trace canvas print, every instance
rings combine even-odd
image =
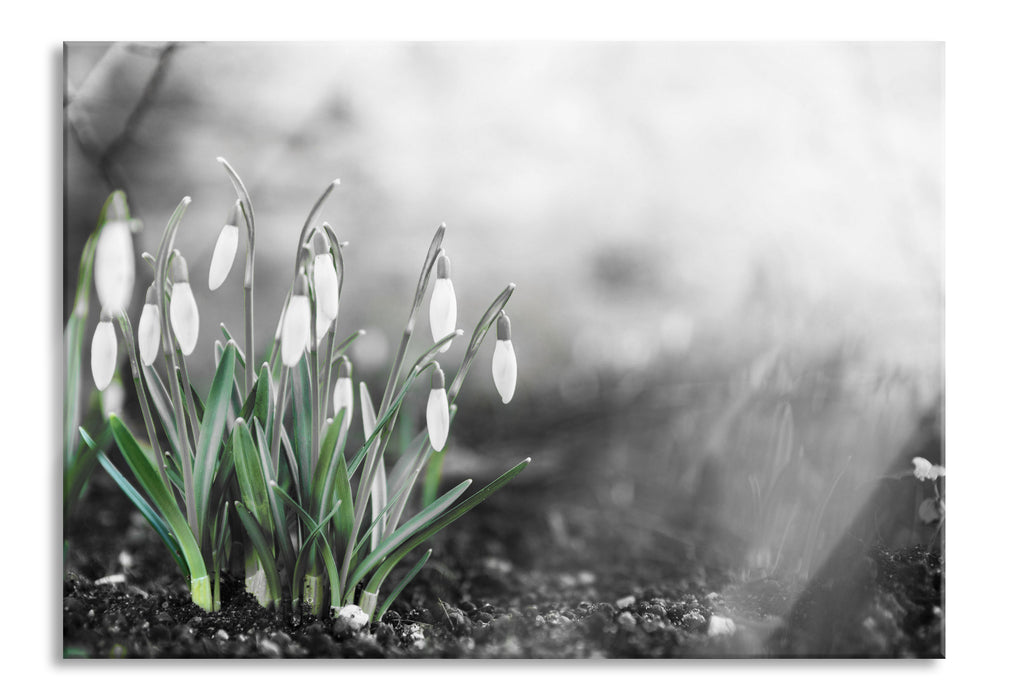
[[[63,658],[614,659],[837,657],[940,658],[945,655],[944,260],[944,55],[942,43],[359,42],[332,43],[123,42],[63,45]]]

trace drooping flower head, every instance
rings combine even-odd
[[[160,346],[161,329],[160,324],[160,313],[157,298],[156,284],[152,284],[148,289],[139,321],[137,330],[139,351],[142,362],[146,366],[152,365],[156,359]]]
[[[317,232],[313,237],[313,244],[315,248],[315,253],[312,266],[313,272],[313,282],[316,296],[317,312],[317,328],[322,328],[322,332],[317,334],[319,341],[333,322],[338,319],[339,311],[339,281],[335,261],[327,240],[325,236]]]
[[[222,228],[216,243],[210,264],[208,284],[211,291],[218,289],[226,279],[232,267],[237,251],[239,235],[238,220],[240,209],[240,203],[236,201],[227,221]]]
[[[103,309],[93,337],[91,348],[91,366],[93,378],[96,386],[100,391],[104,391],[110,384],[114,374],[117,362],[117,340],[113,323],[113,318],[108,309]]]
[[[199,333],[199,314],[195,299],[189,282],[187,265],[180,252],[175,251],[171,262],[170,277],[173,283],[169,312],[172,328],[179,343],[180,349],[185,356],[191,355],[196,346]]]
[[[511,338],[511,326],[509,317],[502,310],[497,321],[497,340],[492,362],[492,374],[495,386],[504,404],[509,403],[514,395],[517,379],[517,362]]]
[[[352,366],[349,360],[344,355],[339,362],[337,379],[335,383],[333,395],[333,412],[335,417],[341,409],[345,410],[343,421],[340,428],[341,437],[345,436],[352,422],[354,409],[354,401],[352,377]]]
[[[450,417],[449,408],[445,386],[445,375],[436,361],[432,373],[432,382],[427,405],[426,416],[429,439],[433,449],[439,452],[444,449],[448,437]]]
[[[295,280],[294,288],[285,313],[281,335],[281,354],[283,363],[290,368],[297,365],[310,342],[311,328],[311,315],[308,282],[306,275],[300,270]]]
[[[430,307],[430,323],[434,341],[438,341],[444,338],[456,329],[457,313],[456,295],[450,275],[451,269],[449,258],[442,252],[436,260],[436,278],[433,288]],[[440,352],[446,352],[451,345],[451,341],[440,347]]]
[[[94,275],[96,291],[102,308],[113,314],[126,309],[132,294],[135,276],[135,264],[132,237],[124,196],[118,191],[113,196],[106,213],[106,220],[100,232],[95,251],[94,266]]]

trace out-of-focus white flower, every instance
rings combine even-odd
[[[511,338],[511,327],[510,320],[502,310],[497,322],[497,341],[492,361],[492,374],[495,386],[505,404],[509,403],[514,394],[517,380],[517,362]]]
[[[139,351],[142,362],[146,366],[150,366],[156,360],[160,345],[161,330],[160,325],[160,313],[157,301],[156,286],[152,284],[148,290],[144,306],[142,310],[137,329]]]
[[[450,274],[450,261],[443,252],[436,261],[436,278],[433,288],[430,307],[430,322],[433,338],[436,342],[453,332],[456,328],[457,314],[456,296]],[[451,345],[451,340],[440,348],[440,352],[446,352]]]
[[[129,223],[126,219],[112,219],[105,222],[99,235],[95,251],[94,266],[94,277],[97,294],[102,308],[114,313],[125,310],[131,297],[135,278],[135,268],[134,253]]]
[[[440,452],[444,449],[448,437],[450,417],[444,374],[439,365],[435,362],[432,377],[432,385],[427,404],[426,416],[429,439],[433,449]]]
[[[919,505],[918,512],[919,517],[925,524],[931,524],[938,521],[944,514],[944,505],[940,499],[934,498],[927,498]]]
[[[710,619],[707,633],[709,637],[726,636],[730,636],[736,633],[736,625],[732,619],[716,615],[712,615]]]
[[[334,419],[341,409],[345,409],[343,421],[340,428],[341,436],[346,435],[352,422],[354,407],[352,372],[351,364],[346,357],[342,357],[339,366],[337,379],[335,383],[333,395],[333,407]]]
[[[169,314],[172,328],[179,343],[180,349],[185,356],[191,355],[196,346],[199,333],[199,314],[195,298],[189,282],[187,265],[180,253],[176,252],[172,260],[171,276],[173,283],[172,294],[169,309]]]
[[[208,283],[210,291],[218,289],[226,279],[232,267],[237,251],[239,235],[238,221],[239,205],[237,201],[229,216],[227,223],[223,226],[216,243],[210,265]]]
[[[93,337],[91,349],[91,366],[93,378],[96,386],[100,391],[105,390],[110,384],[114,374],[117,362],[117,340],[112,321],[112,316],[108,310],[103,309],[100,320],[97,326]]]
[[[914,476],[923,482],[926,479],[934,481],[939,477],[944,477],[946,473],[945,467],[933,464],[927,460],[921,457],[916,457],[911,460],[914,467]]]
[[[281,336],[281,350],[283,363],[289,367],[294,367],[300,360],[311,339],[311,314],[307,283],[307,279],[304,274],[299,272],[284,318]]]

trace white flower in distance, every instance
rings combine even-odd
[[[427,428],[430,442],[434,450],[439,452],[443,450],[447,441],[449,429],[450,416],[446,390],[444,374],[437,363],[435,363],[432,378],[432,387],[429,395],[426,412]]]
[[[135,277],[133,245],[128,221],[121,219],[114,219],[106,222],[102,227],[95,250],[94,267],[94,277],[97,294],[102,308],[114,313],[124,310],[128,304],[132,293]]]
[[[186,262],[177,251],[172,260],[172,268],[171,275],[173,283],[172,294],[169,309],[169,315],[172,327],[179,344],[180,349],[185,356],[190,356],[196,347],[199,331],[199,314],[195,299],[189,282]]]
[[[281,353],[283,363],[289,367],[294,367],[300,360],[311,339],[311,314],[307,283],[307,279],[304,274],[299,274],[295,282],[294,290],[288,304],[284,319],[281,335]]]
[[[343,421],[340,428],[341,436],[345,436],[352,422],[354,405],[351,363],[343,356],[340,361],[337,380],[334,387],[333,398],[333,407],[334,419],[341,409],[345,410]]]
[[[227,222],[222,228],[216,243],[210,264],[208,284],[211,291],[218,289],[226,279],[232,267],[237,251],[239,235],[238,220],[239,204],[236,202]]]
[[[497,341],[492,362],[492,374],[495,386],[505,404],[509,403],[514,394],[517,380],[517,362],[511,338],[511,327],[510,320],[502,310],[497,322]]]
[[[433,338],[437,342],[456,330],[457,312],[456,297],[452,281],[450,277],[450,262],[447,256],[442,253],[436,261],[437,274],[433,289],[430,307],[430,322]],[[440,348],[440,352],[446,352],[451,345],[451,340]]]
[[[940,476],[944,477],[946,472],[945,467],[933,464],[927,460],[921,457],[916,457],[911,460],[914,467],[914,476],[923,482],[926,479],[934,481]]]
[[[145,366],[151,366],[156,359],[160,346],[161,329],[160,324],[160,313],[156,298],[156,286],[152,284],[149,288],[139,321],[137,330],[139,351],[141,359]]]
[[[115,371],[117,359],[117,340],[112,321],[112,317],[108,310],[103,310],[100,321],[97,326],[93,337],[91,349],[91,366],[93,378],[96,386],[100,391],[104,391],[110,384]]]

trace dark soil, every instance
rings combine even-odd
[[[892,552],[876,547],[856,549],[850,575],[819,576],[809,581],[769,578],[745,581],[730,564],[739,560],[730,539],[710,527],[647,524],[629,511],[594,505],[591,494],[549,479],[519,479],[433,541],[435,553],[419,576],[381,621],[355,633],[337,619],[263,610],[234,578],[223,583],[221,612],[208,613],[191,604],[183,580],[152,531],[103,473],[97,473],[75,517],[67,524],[63,605],[63,657],[246,657],[533,658],[626,658],[800,656],[942,657],[944,650],[943,559],[919,547]],[[125,576],[122,583],[97,582],[113,573]],[[720,618],[729,618],[734,629],[726,631]]]

